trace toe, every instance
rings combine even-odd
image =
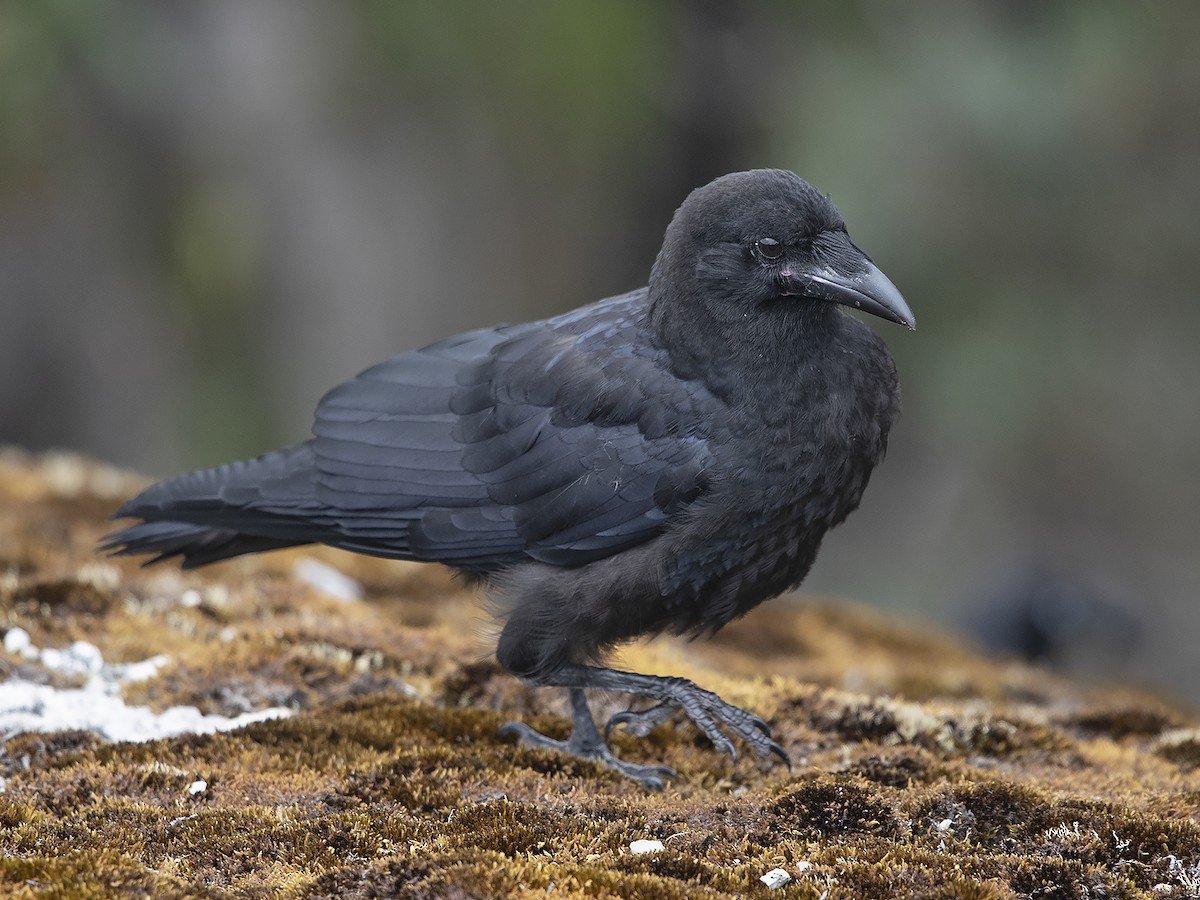
[[[619,773],[641,784],[645,789],[655,791],[662,791],[667,781],[678,777],[674,769],[666,766],[646,766],[623,762],[613,757],[606,761],[610,767]]]
[[[642,710],[626,710],[615,714],[610,718],[605,727],[605,740],[609,737],[613,728],[619,725],[624,725],[627,731],[637,737],[645,737],[655,728],[669,720],[675,713],[675,707],[668,703],[661,703],[650,708]]]
[[[782,746],[772,740],[767,747],[768,751],[780,759],[787,767],[790,772],[793,769],[789,756]]]
[[[604,734],[606,742],[610,738],[612,730],[616,727],[622,725],[626,725],[632,733],[634,730],[630,725],[637,720],[636,714],[632,711],[623,711],[615,714],[609,719],[605,726]]]
[[[736,749],[733,743],[721,732],[714,725],[711,732],[707,729],[703,729],[706,735],[713,744],[715,749],[719,752],[728,755],[732,761],[736,762],[738,757]]]
[[[769,739],[773,735],[769,724],[763,719],[755,715],[751,715],[750,721],[751,725],[759,730],[763,735]]]
[[[496,736],[504,738],[515,738],[519,740],[530,727],[519,722],[511,721],[503,724],[496,730]]]
[[[565,749],[565,742],[550,738],[523,723],[514,721],[502,724],[497,730],[497,736],[503,738],[514,738],[520,744],[527,746],[559,750]]]

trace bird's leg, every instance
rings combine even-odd
[[[664,779],[676,777],[674,770],[665,766],[646,766],[623,761],[616,757],[598,732],[582,687],[569,687],[573,724],[571,735],[566,741],[554,740],[519,722],[510,722],[500,727],[499,734],[503,736],[514,736],[525,745],[556,750],[601,763],[622,775],[636,781],[649,790],[663,790]]]
[[[791,765],[786,752],[772,740],[769,725],[758,716],[726,702],[714,693],[702,689],[687,679],[643,675],[615,670],[597,669],[595,673],[596,686],[637,694],[659,700],[658,704],[642,711],[628,711],[615,714],[606,726],[606,736],[616,725],[624,725],[636,735],[643,736],[681,711],[705,734],[718,750],[736,760],[736,749],[720,726],[724,726],[729,732],[747,742],[761,756],[772,753]]]
[[[736,749],[722,727],[751,746],[760,757],[772,753],[791,767],[787,753],[771,738],[769,725],[758,716],[724,701],[714,693],[702,689],[689,680],[675,677],[652,676],[578,664],[570,664],[536,679],[539,685],[568,687],[571,692],[574,728],[568,741],[555,741],[520,723],[509,723],[502,727],[501,734],[514,735],[526,744],[560,750],[601,762],[652,789],[662,788],[661,776],[671,777],[675,773],[666,767],[639,766],[618,760],[598,733],[583,694],[585,688],[634,694],[658,701],[657,705],[641,712],[628,711],[614,715],[606,727],[606,735],[615,725],[628,724],[634,734],[642,736],[681,710],[718,749],[736,760]]]
[[[586,674],[585,679],[588,687],[636,694],[659,701],[658,705],[643,711],[627,711],[613,715],[606,728],[606,735],[616,725],[626,725],[635,735],[643,735],[669,719],[677,711],[681,711],[706,735],[716,748],[736,759],[736,750],[720,726],[750,745],[760,757],[770,753],[781,759],[790,767],[790,760],[781,746],[772,740],[769,726],[762,718],[722,700],[718,695],[700,688],[688,679],[645,675],[616,670],[579,666]]]

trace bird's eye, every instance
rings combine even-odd
[[[776,260],[782,256],[784,248],[782,244],[776,240],[771,238],[760,238],[754,242],[753,247],[756,254],[761,258],[765,260]]]

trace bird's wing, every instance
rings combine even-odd
[[[318,500],[348,539],[344,546],[371,551],[373,544],[404,547],[405,555],[483,571],[525,558],[576,566],[650,539],[702,491],[710,461],[705,430],[710,396],[674,378],[640,339],[639,294],[615,298],[545,322],[468,333],[388,360],[329,392],[319,405],[314,426]]]

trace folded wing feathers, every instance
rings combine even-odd
[[[663,529],[675,506],[694,497],[705,450],[702,441],[676,432],[661,414],[651,421],[653,436],[646,435],[636,417],[645,410],[642,371],[660,392],[674,387],[631,351],[614,363],[611,340],[635,328],[632,316],[614,316],[614,310],[639,298],[632,295],[598,303],[587,316],[576,312],[545,323],[473,332],[381,363],[328,393],[318,408],[313,440],[315,496],[349,541],[396,541],[417,558],[439,560],[468,568],[532,557],[563,565],[577,564],[644,540]],[[596,340],[606,341],[606,358],[580,349]],[[686,470],[664,478],[664,470]]]

